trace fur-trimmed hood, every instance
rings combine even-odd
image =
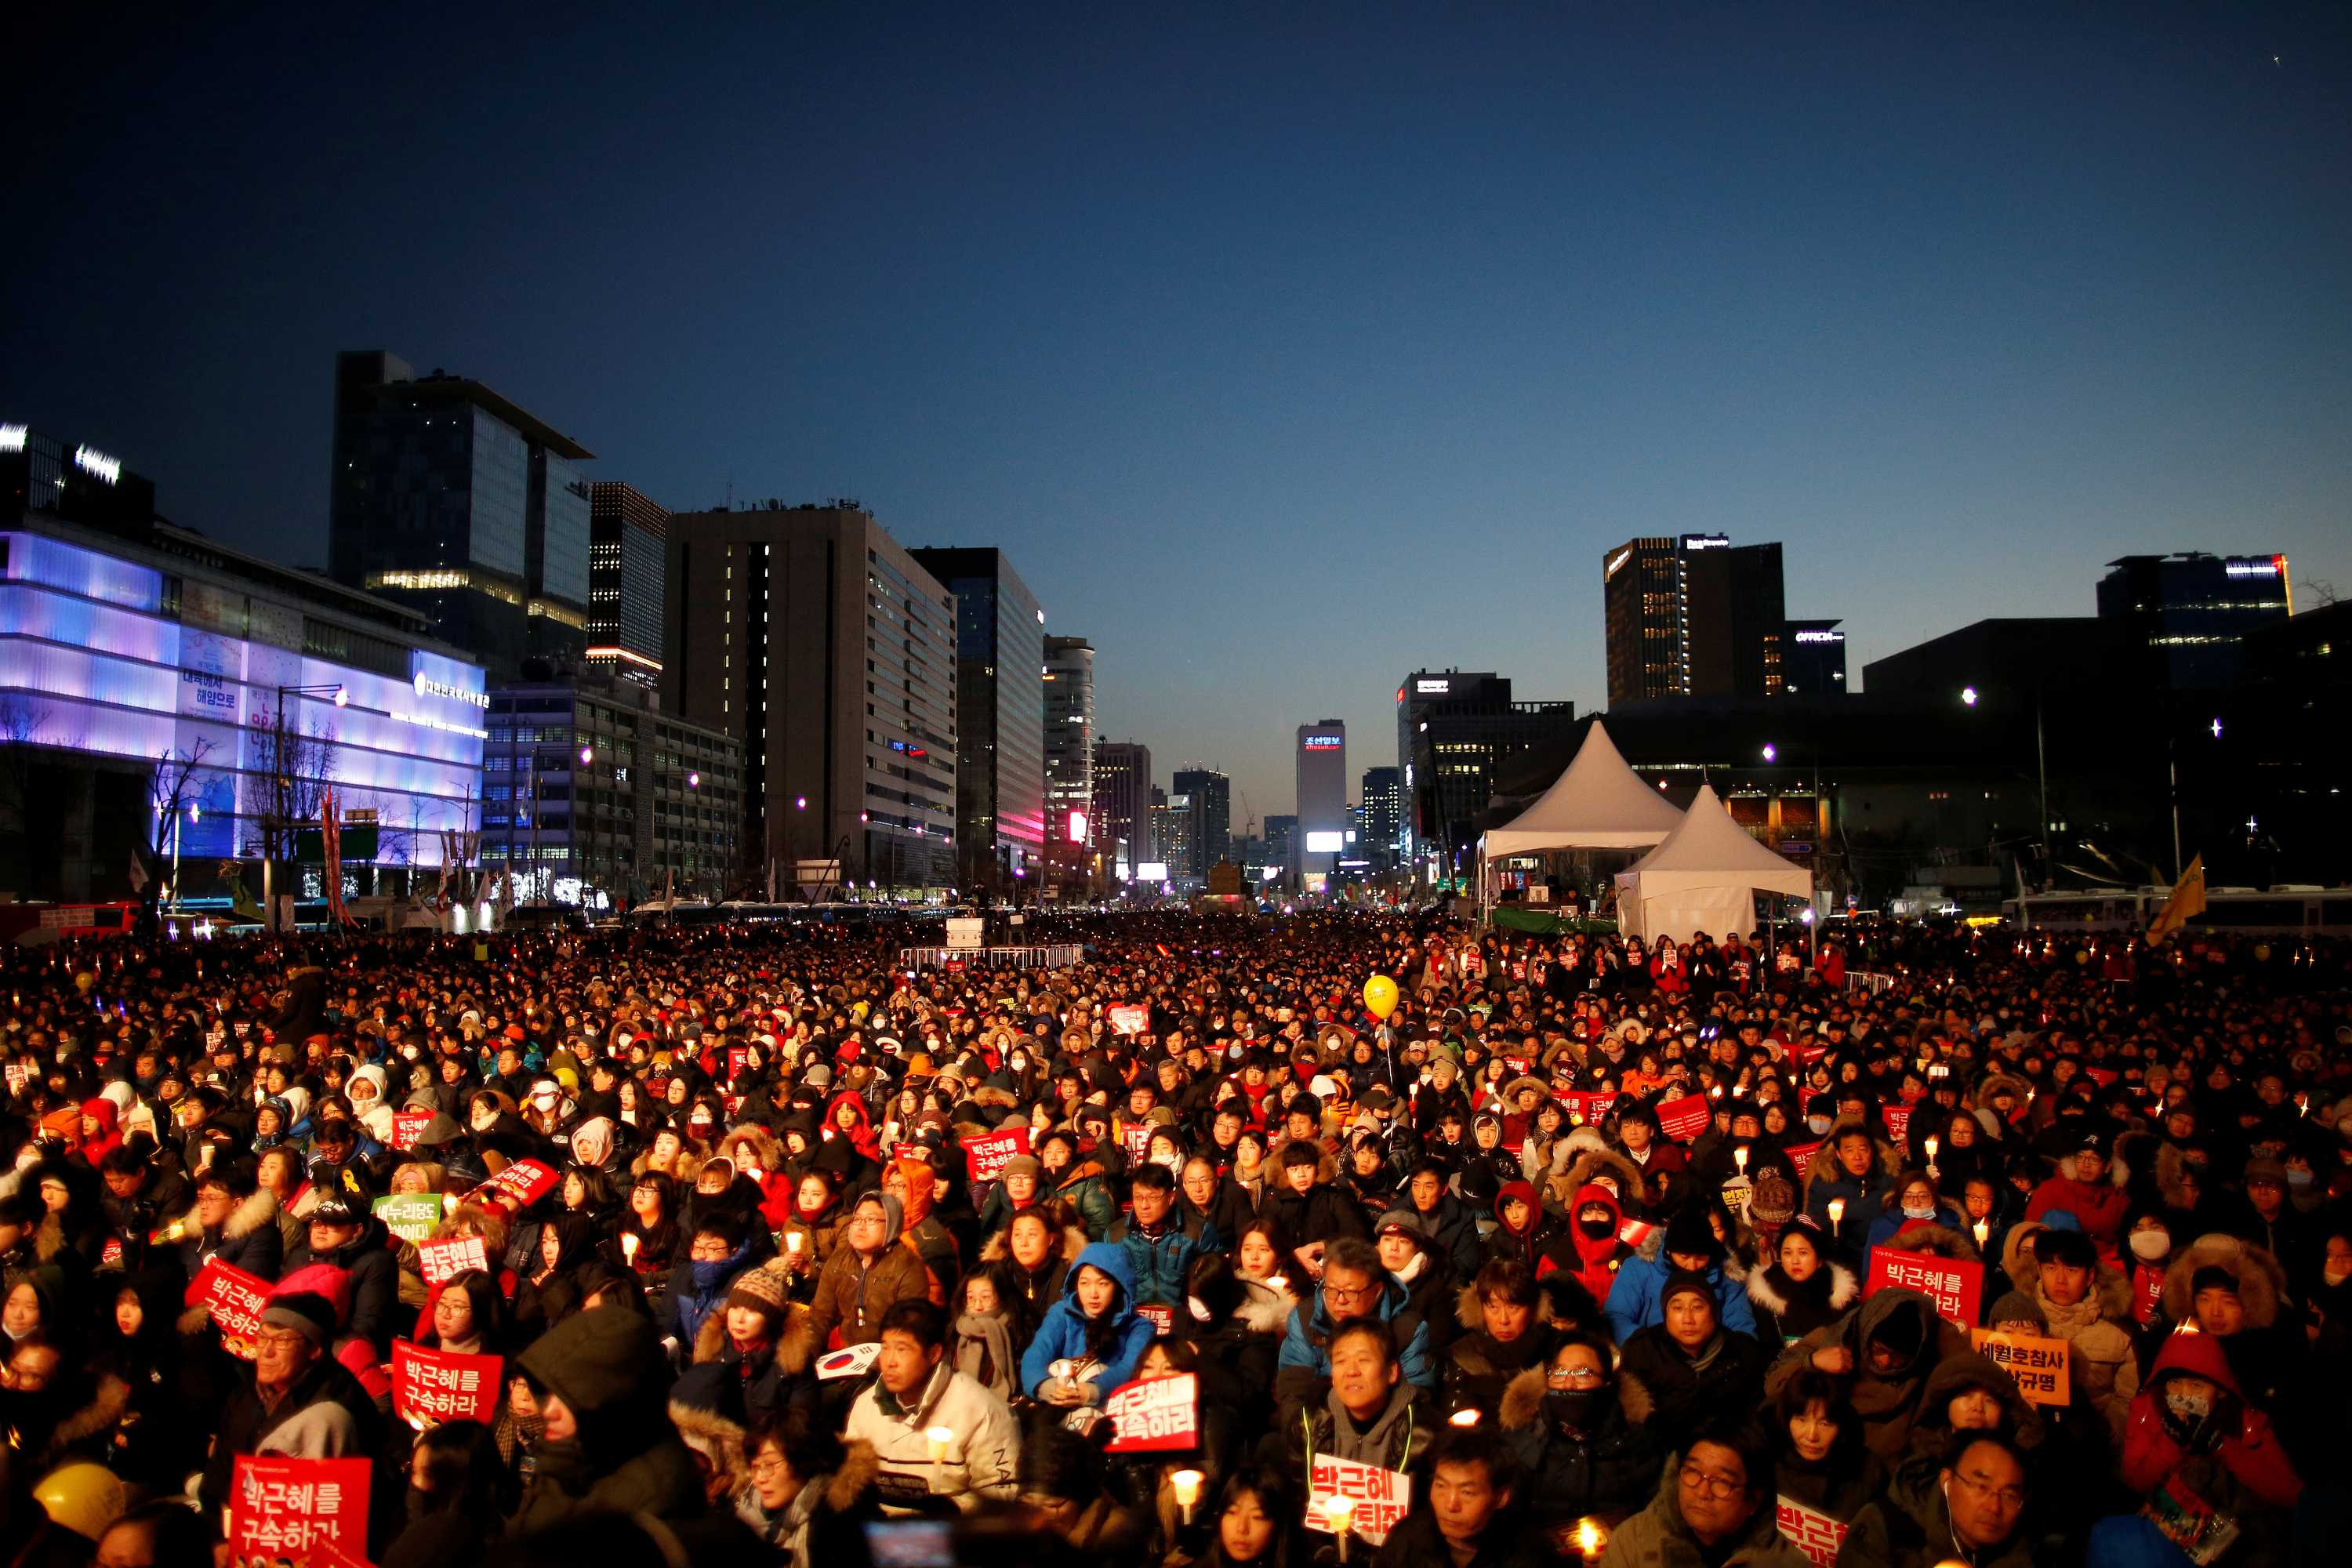
[[[1769,1266],[1752,1268],[1745,1279],[1745,1289],[1752,1304],[1777,1315],[1785,1315],[1790,1310],[1790,1300],[1768,1279],[1773,1269]],[[1829,1271],[1832,1280],[1829,1305],[1833,1311],[1843,1311],[1860,1298],[1861,1282],[1853,1271],[1842,1263],[1825,1260],[1822,1266]]]
[[[2040,1301],[2038,1288],[2041,1267],[2032,1249],[2033,1239],[2049,1227],[2041,1220],[2028,1220],[2012,1226],[2002,1245],[2000,1261],[2002,1270],[2016,1289]],[[2129,1279],[2118,1268],[2103,1260],[2097,1264],[2095,1289],[2101,1315],[2111,1321],[2127,1326],[2132,1322],[2133,1302]]]
[[[1664,1240],[1667,1228],[1663,1223],[1655,1226],[1634,1250],[1637,1256],[1646,1262],[1664,1268],[1671,1268],[1664,1260]],[[1749,1272],[1736,1247],[1728,1247],[1717,1265],[1724,1279],[1744,1286]]]
[[[266,1188],[257,1188],[252,1194],[240,1201],[231,1213],[223,1227],[224,1240],[234,1241],[277,1223],[278,1205],[275,1195]]]
[[[1486,1329],[1482,1306],[1475,1284],[1463,1286],[1456,1294],[1455,1308],[1457,1320],[1465,1331],[1475,1333]],[[1538,1289],[1536,1295],[1534,1325],[1538,1327],[1551,1323],[1554,1320],[1549,1293]]]
[[[1875,1173],[1888,1182],[1899,1179],[1903,1167],[1901,1155],[1882,1133],[1871,1130],[1865,1123],[1852,1118],[1840,1118],[1822,1139],[1822,1146],[1807,1163],[1803,1190],[1804,1206],[1810,1207],[1815,1182],[1847,1181],[1843,1166],[1835,1155],[1836,1143],[1850,1131],[1861,1131],[1869,1138],[1874,1155]]]
[[[1087,1232],[1075,1223],[1062,1226],[1060,1255],[1063,1263],[1073,1264],[1088,1243]],[[1010,1259],[1009,1224],[992,1234],[984,1243],[980,1255],[981,1262],[987,1263]]]
[[[1506,1386],[1500,1399],[1497,1413],[1501,1426],[1507,1430],[1524,1429],[1540,1417],[1549,1358],[1544,1361],[1516,1374]],[[1621,1370],[1614,1377],[1620,1409],[1630,1425],[1641,1425],[1655,1412],[1655,1400],[1640,1378]]]
[[[2217,1232],[2200,1237],[2175,1258],[2167,1269],[2161,1303],[2166,1316],[2175,1323],[2187,1321],[2193,1311],[2192,1279],[2197,1270],[2209,1266],[2225,1268],[2235,1278],[2248,1328],[2268,1329],[2277,1321],[2281,1300],[2286,1289],[2285,1276],[2275,1258],[2267,1249]]]
[[[1879,1245],[1941,1258],[1981,1263],[1981,1255],[1972,1238],[1964,1233],[1934,1222],[1914,1220],[1906,1223]]]
[[[708,1408],[688,1405],[672,1398],[667,1405],[667,1414],[680,1438],[690,1447],[703,1454],[728,1479],[730,1494],[744,1491],[751,1485],[745,1428]]]
[[[1292,1315],[1299,1306],[1299,1300],[1288,1291],[1277,1289],[1264,1281],[1235,1275],[1236,1282],[1243,1286],[1243,1300],[1230,1315],[1230,1321],[1256,1334],[1272,1336],[1285,1332]]]
[[[131,1390],[127,1382],[111,1373],[100,1378],[89,1402],[62,1417],[49,1435],[40,1461],[43,1466],[63,1451],[116,1426],[129,1408]]]
[[[853,1437],[845,1442],[845,1456],[843,1464],[824,1480],[823,1500],[825,1507],[837,1514],[854,1507],[877,1483],[881,1468],[878,1454],[867,1439]]]
[[[1618,1187],[1618,1202],[1621,1209],[1643,1204],[1646,1189],[1642,1171],[1632,1160],[1618,1151],[1599,1143],[1595,1133],[1595,1144],[1584,1147],[1564,1175],[1553,1184],[1570,1196],[1602,1174],[1613,1178]],[[1571,1138],[1584,1136],[1590,1130],[1581,1128]]]
[[[812,1326],[812,1310],[806,1303],[789,1302],[774,1350],[775,1364],[788,1376],[797,1376],[805,1370],[817,1351]],[[727,1349],[726,1312],[723,1299],[719,1307],[708,1314],[698,1331],[691,1351],[691,1363],[699,1364],[719,1361]]]

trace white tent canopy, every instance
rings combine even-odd
[[[1652,940],[1663,934],[1682,942],[1702,931],[1718,939],[1734,931],[1744,934],[1754,929],[1753,894],[1758,890],[1799,897],[1811,894],[1812,875],[1760,844],[1737,823],[1709,785],[1702,785],[1680,824],[1663,842],[1618,876],[1618,918],[1623,933]]]
[[[1480,849],[1490,861],[1509,856],[1570,848],[1640,848],[1656,845],[1676,830],[1685,815],[1633,773],[1597,719],[1568,767],[1547,791],[1508,825],[1486,833]]]

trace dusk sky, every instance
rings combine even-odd
[[[1049,629],[1095,640],[1102,732],[1235,773],[1234,823],[1291,809],[1291,730],[1327,714],[1349,722],[1351,772],[1394,759],[1392,691],[1415,666],[1498,669],[1527,697],[1602,703],[1601,553],[1631,535],[1701,531],[1785,542],[1790,614],[1846,618],[1852,668],[1986,615],[2089,614],[2104,563],[2127,552],[2287,552],[2301,608],[2321,582],[2352,589],[2352,12],[2327,5],[2105,6],[2095,23],[2031,6],[779,6],[764,25],[704,25],[668,6],[571,27],[543,7],[246,8],[121,26],[65,6],[12,23],[11,238],[0,258],[0,417],[102,447],[154,480],[168,516],[283,560],[324,563],[331,356],[363,346],[482,379],[600,455],[589,469],[681,510],[751,498],[858,498],[904,544],[1002,544],[1047,608]]]

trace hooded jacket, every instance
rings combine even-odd
[[[690,1454],[667,1415],[667,1377],[653,1323],[645,1315],[620,1306],[599,1306],[563,1321],[521,1353],[519,1365],[572,1410],[579,1430],[562,1443],[542,1438],[536,1447],[537,1468],[509,1529],[513,1539],[595,1512],[644,1513],[666,1520],[693,1517],[706,1507],[701,1479]]]
[[[1601,1562],[1609,1568],[1704,1568],[1711,1560],[1681,1516],[1677,1467],[1670,1462],[1647,1508],[1623,1521],[1613,1532]],[[1773,1499],[1762,1497],[1752,1517],[1720,1563],[1720,1568],[1811,1568],[1811,1560],[1779,1531]]]
[[[1872,1221],[1882,1212],[1884,1196],[1892,1190],[1901,1170],[1901,1158],[1890,1142],[1851,1119],[1837,1121],[1806,1169],[1802,1208],[1832,1233],[1837,1242],[1856,1258],[1862,1254]],[[1837,1156],[1837,1142],[1852,1131],[1864,1131],[1869,1138],[1874,1157],[1870,1167],[1859,1179],[1849,1174]],[[1844,1203],[1839,1221],[1832,1226],[1828,1205],[1834,1199]]]
[[[2133,1322],[2130,1284],[2122,1271],[2105,1261],[2098,1261],[2091,1289],[2083,1300],[2069,1308],[2053,1305],[2041,1289],[2041,1267],[2032,1251],[2032,1238],[2046,1227],[2038,1221],[2027,1221],[2012,1228],[2002,1247],[2002,1267],[2015,1288],[2033,1299],[2051,1336],[2070,1343],[2071,1378],[2109,1424],[2115,1437],[2121,1438],[2140,1379],[2137,1346],[2129,1325]]]
[[[283,1237],[278,1223],[278,1202],[269,1190],[259,1188],[238,1203],[221,1227],[206,1230],[191,1224],[190,1232],[180,1242],[177,1249],[180,1261],[192,1280],[215,1258],[267,1281],[278,1278],[283,1258]]]
[[[1613,1339],[1622,1346],[1636,1332],[1664,1321],[1662,1292],[1675,1268],[1664,1252],[1665,1228],[1660,1226],[1620,1265],[1603,1302]],[[1757,1322],[1746,1287],[1748,1273],[1735,1259],[1727,1258],[1709,1265],[1705,1273],[1714,1291],[1719,1322],[1724,1329],[1752,1337],[1757,1333]]]
[[[1825,1259],[1814,1275],[1801,1285],[1791,1279],[1778,1263],[1749,1270],[1744,1285],[1756,1315],[1759,1339],[1768,1349],[1790,1343],[1843,1316],[1861,1296],[1861,1282],[1855,1274],[1843,1264]]]
[[[1765,1378],[1765,1396],[1772,1399],[1800,1367],[1810,1364],[1815,1352],[1834,1347],[1844,1349],[1853,1361],[1850,1402],[1863,1423],[1865,1447],[1890,1468],[1906,1455],[1910,1432],[1924,1406],[1927,1383],[1937,1366],[1948,1358],[1972,1353],[1968,1336],[1937,1315],[1928,1299],[1913,1289],[1887,1288],[1865,1299],[1858,1310],[1805,1336],[1773,1363]],[[1906,1366],[1883,1374],[1871,1369],[1868,1344],[1897,1312],[1916,1314],[1922,1349]]]
[[[379,1361],[387,1359],[399,1304],[399,1268],[384,1223],[373,1214],[366,1214],[354,1239],[325,1254],[314,1253],[307,1239],[285,1258],[278,1279],[317,1263],[342,1268],[350,1277],[351,1308],[346,1334],[371,1343]]]
[[[1559,1402],[1551,1400],[1544,1366],[1531,1366],[1505,1386],[1498,1406],[1500,1428],[1522,1469],[1522,1494],[1536,1523],[1548,1527],[1593,1514],[1621,1514],[1649,1500],[1664,1453],[1648,1424],[1656,1407],[1642,1380],[1620,1372],[1612,1386],[1594,1390],[1596,1413],[1573,1425],[1564,1419]]]
[[[1882,1497],[1865,1505],[1853,1520],[1838,1560],[1889,1568],[1933,1568],[1955,1558],[1950,1516],[1940,1481],[1939,1465],[1915,1466],[1894,1479]],[[2022,1516],[2008,1540],[1992,1552],[1980,1551],[1969,1559],[1978,1568],[2033,1568],[2031,1541]]]
[[[2133,1400],[2123,1447],[2122,1468],[2126,1483],[2137,1490],[2152,1491],[2177,1473],[2188,1489],[2216,1509],[2231,1512],[2248,1497],[2281,1509],[2293,1507],[2304,1485],[2264,1415],[2246,1399],[2219,1342],[2211,1335],[2179,1332],[2167,1338],[2144,1386]],[[2224,1394],[2207,1420],[2187,1429],[2166,1410],[2166,1384],[2183,1374],[2215,1384]]]
[[[1089,1394],[1088,1404],[1099,1405],[1104,1397],[1130,1380],[1156,1333],[1151,1322],[1134,1312],[1134,1279],[1126,1248],[1108,1243],[1091,1243],[1084,1249],[1066,1275],[1062,1298],[1049,1310],[1021,1360],[1021,1386],[1033,1397],[1041,1397],[1042,1385],[1061,1376],[1053,1370],[1056,1361],[1082,1363],[1089,1359],[1087,1343],[1090,1322],[1077,1300],[1076,1291],[1080,1272],[1090,1266],[1111,1278],[1119,1289],[1107,1312],[1114,1321],[1109,1351],[1101,1357],[1100,1370],[1074,1380]]]
[[[829,1349],[836,1333],[843,1346],[878,1341],[880,1317],[900,1300],[927,1298],[928,1285],[923,1261],[903,1239],[903,1211],[895,1198],[882,1200],[888,1218],[886,1243],[870,1263],[861,1258],[844,1230],[821,1272],[810,1305],[808,1328],[816,1354]]]
[[[1290,1312],[1278,1358],[1274,1389],[1278,1404],[1286,1409],[1307,1404],[1317,1382],[1329,1376],[1328,1342],[1334,1327],[1320,1289]],[[1398,1360],[1403,1381],[1431,1393],[1437,1389],[1439,1371],[1429,1350],[1430,1326],[1408,1310],[1410,1290],[1392,1277],[1386,1277],[1378,1315],[1390,1325],[1399,1348]]]

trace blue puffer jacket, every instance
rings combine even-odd
[[[1092,1389],[1094,1405],[1130,1380],[1155,1335],[1154,1324],[1134,1312],[1134,1279],[1125,1247],[1098,1241],[1087,1246],[1068,1268],[1062,1299],[1050,1309],[1022,1359],[1022,1386],[1033,1398],[1053,1375],[1052,1366],[1056,1360],[1086,1360],[1089,1321],[1077,1302],[1076,1290],[1081,1272],[1090,1267],[1108,1276],[1118,1285],[1118,1293],[1109,1310],[1115,1324],[1109,1352],[1102,1357],[1101,1370],[1082,1381]]]
[[[1662,1289],[1675,1268],[1663,1251],[1664,1229],[1661,1226],[1645,1238],[1633,1256],[1622,1261],[1604,1307],[1615,1342],[1622,1346],[1639,1330],[1663,1322]],[[1720,1327],[1751,1336],[1758,1332],[1754,1311],[1745,1287],[1745,1273],[1735,1265],[1717,1264],[1706,1269],[1706,1277],[1714,1290]]]
[[[671,1272],[672,1321],[670,1328],[684,1353],[690,1353],[704,1321],[724,1302],[734,1278],[751,1264],[753,1244],[748,1237],[725,1259],[715,1262],[698,1259]]]
[[[1276,1396],[1286,1409],[1307,1402],[1313,1384],[1329,1376],[1328,1342],[1335,1327],[1328,1315],[1321,1290],[1318,1289],[1291,1312],[1277,1358]],[[1439,1387],[1439,1370],[1430,1353],[1430,1326],[1412,1306],[1412,1292],[1392,1276],[1389,1276],[1377,1315],[1390,1326],[1397,1344],[1399,1368],[1404,1381],[1433,1394]]]
[[[1219,1238],[1215,1226],[1202,1215],[1181,1215],[1171,1208],[1168,1223],[1156,1241],[1137,1233],[1130,1219],[1122,1219],[1111,1226],[1106,1240],[1125,1249],[1135,1276],[1135,1299],[1138,1303],[1181,1306],[1187,1300],[1187,1276],[1192,1261],[1200,1253],[1216,1251]]]

